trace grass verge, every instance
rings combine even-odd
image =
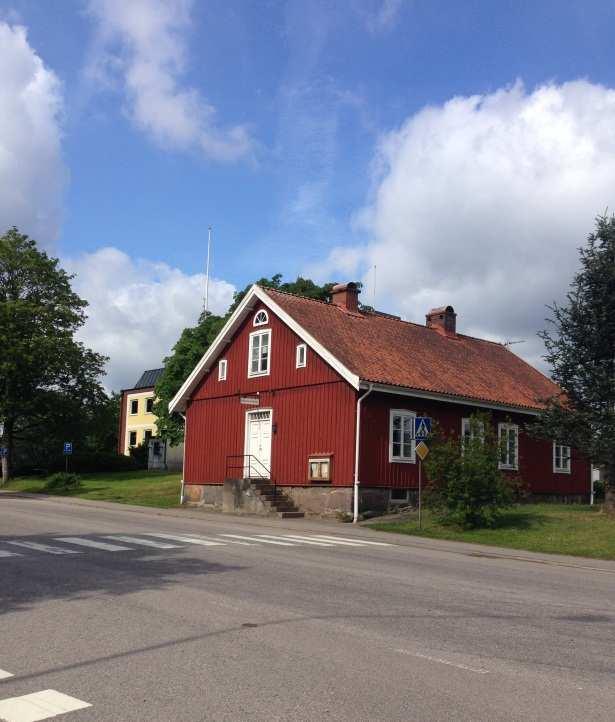
[[[80,475],[82,484],[79,489],[70,491],[49,491],[45,489],[46,478],[24,477],[12,480],[0,488],[9,490],[65,496],[155,507],[169,508],[179,505],[181,474],[164,472],[132,471],[122,472],[86,474]]]
[[[465,530],[441,524],[427,511],[423,516],[423,528],[419,531],[417,519],[412,518],[407,521],[376,522],[368,526],[373,529],[425,537],[467,542],[539,552],[571,555],[602,559],[615,559],[615,521],[604,514],[599,506],[551,504],[534,504],[515,507],[503,514],[496,527],[488,529]]]

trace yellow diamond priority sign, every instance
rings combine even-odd
[[[415,450],[421,461],[425,459],[429,452],[428,446],[421,440],[416,446]]]

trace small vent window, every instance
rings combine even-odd
[[[227,376],[227,359],[221,359],[218,364],[218,381],[222,381],[226,380]]]
[[[307,358],[307,349],[305,344],[299,344],[296,348],[296,368],[302,368],[306,366]]]
[[[308,477],[310,481],[326,483],[331,481],[331,457],[310,457],[308,467]]]
[[[269,320],[267,311],[263,310],[259,310],[256,314],[253,321],[253,326],[259,326],[266,325]]]

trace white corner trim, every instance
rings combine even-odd
[[[253,285],[202,358],[187,378],[176,395],[169,404],[169,412],[181,412],[185,410],[186,402],[194,389],[201,379],[209,370],[210,365],[220,352],[222,348],[231,341],[237,329],[252,309],[257,299],[265,305],[287,326],[354,388],[358,390],[359,386],[359,377],[351,371],[329,351],[323,346],[284,310],[264,291],[257,286]]]

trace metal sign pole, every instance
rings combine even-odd
[[[422,467],[422,461],[419,456],[418,485],[418,518],[419,530],[423,529],[422,528]]]

